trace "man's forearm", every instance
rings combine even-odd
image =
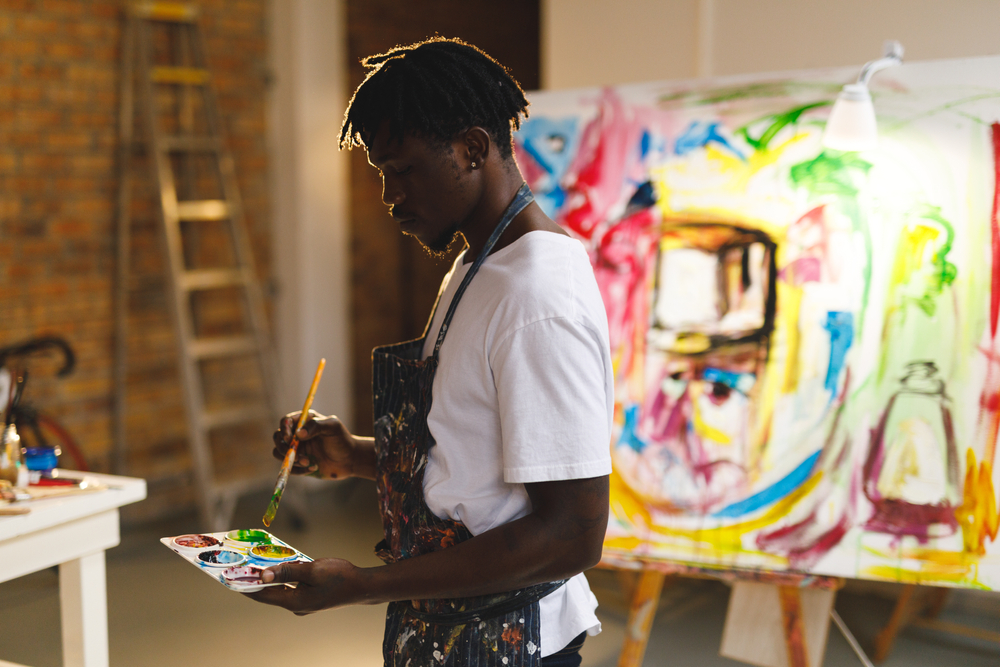
[[[607,478],[556,483],[562,485],[575,484],[574,493],[594,496],[578,506],[574,516],[549,516],[536,512],[488,531],[452,547],[383,566],[355,570],[357,603],[379,603],[396,600],[477,596],[517,589],[533,584],[567,578],[595,565],[599,559],[607,522]]]

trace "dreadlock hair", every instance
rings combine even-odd
[[[521,87],[504,66],[478,48],[461,40],[435,37],[407,46],[398,46],[385,53],[364,58],[361,63],[372,70],[355,92],[346,110],[340,137],[340,148],[367,147],[383,123],[387,120],[391,140],[410,132],[429,140],[447,144],[460,132],[474,126],[484,127],[496,144],[501,158],[508,159],[512,156],[512,130],[519,129],[521,113],[526,117],[528,103]]]

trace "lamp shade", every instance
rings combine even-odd
[[[875,114],[870,94],[866,85],[861,82],[844,86],[835,103],[828,119],[823,138],[823,145],[832,149],[844,151],[860,151],[874,148],[877,143],[877,128]]]

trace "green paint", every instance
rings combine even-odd
[[[253,529],[245,530],[232,530],[226,535],[229,539],[240,542],[259,543],[267,544],[271,542],[271,536],[265,531]]]
[[[820,101],[793,108],[783,113],[769,115],[751,122],[737,129],[735,133],[742,136],[748,144],[758,151],[768,151],[769,144],[780,131],[789,125],[797,123],[801,115],[809,110],[829,105],[830,101]],[[750,135],[750,127],[770,121],[759,136],[755,138]]]
[[[858,201],[858,196],[867,181],[868,174],[873,165],[860,157],[856,152],[847,152],[824,150],[816,158],[793,165],[790,170],[790,179],[795,186],[805,188],[812,198],[834,197],[838,208],[851,220],[853,230],[862,235],[865,252],[865,263],[863,271],[863,282],[862,301],[857,318],[856,331],[863,331],[870,292],[872,263],[872,245],[870,231]]]
[[[919,217],[936,223],[946,232],[946,238],[932,259],[934,270],[929,278],[925,293],[920,297],[915,299],[911,297],[910,300],[929,316],[933,316],[936,310],[936,297],[940,295],[945,287],[953,283],[957,275],[957,267],[948,261],[947,257],[952,248],[955,234],[953,226],[942,216],[940,207],[925,204],[920,206],[918,213]]]
[[[792,166],[790,172],[791,181],[796,186],[806,188],[813,196],[832,195],[853,198],[857,196],[871,168],[872,164],[859,157],[857,153],[825,150],[815,158]]]

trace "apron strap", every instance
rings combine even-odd
[[[467,273],[454,296],[440,328],[432,356],[437,357],[456,308],[469,283],[492,250],[500,236],[506,229],[511,221],[533,201],[533,195],[525,182],[518,191],[515,197],[504,213],[501,219],[484,246],[472,266]],[[434,311],[436,311],[439,302],[435,302]],[[433,320],[434,312],[432,311],[431,320]]]

